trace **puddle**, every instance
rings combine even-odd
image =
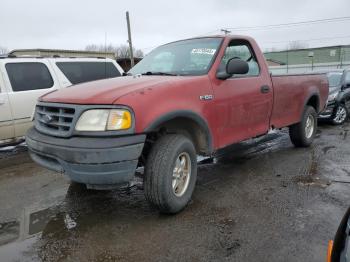
[[[0,225],[0,247],[1,261],[34,261],[41,260],[38,258],[34,258],[36,252],[34,246],[41,239],[43,234],[47,231],[53,232],[62,230],[62,227],[50,228],[50,224],[54,222],[57,226],[57,221],[61,220],[64,221],[64,215],[56,212],[58,212],[59,206],[54,206],[52,207],[32,210],[25,208],[23,212],[23,215],[19,221],[13,221],[2,223]],[[66,228],[68,228],[72,223],[71,221],[67,221]]]
[[[239,163],[253,158],[259,156],[264,155],[267,153],[276,151],[281,149],[287,146],[288,148],[290,145],[289,137],[285,129],[281,131],[273,131],[266,135],[236,144],[219,151],[217,158],[217,162],[225,164],[226,163],[232,163],[232,161]]]
[[[142,182],[142,178],[136,177],[129,187],[124,187],[117,190],[109,191],[100,191],[88,190],[84,185],[72,183],[66,192],[64,200],[49,207],[39,207],[37,206],[27,207],[22,210],[22,214],[17,221],[7,221],[0,223],[0,262],[4,257],[8,258],[4,261],[21,261],[16,259],[21,249],[25,250],[30,249],[41,258],[45,258],[45,249],[48,244],[51,247],[56,242],[67,240],[73,241],[72,238],[76,232],[88,230],[90,227],[100,223],[101,219],[108,222],[118,218],[118,222],[122,222],[135,223],[145,216],[154,215],[159,213],[150,209],[144,198],[143,193],[139,186]],[[59,248],[64,252],[65,246]],[[23,258],[30,259],[22,254]]]
[[[30,251],[35,244],[38,240],[39,238],[38,236],[34,236],[34,237],[26,239],[20,242],[14,242],[0,247],[1,261],[8,262],[12,261],[19,262],[27,262],[40,261],[39,257],[34,253]]]
[[[344,131],[339,134],[342,136],[343,136],[343,140],[346,140],[348,135],[348,131],[350,131],[345,129]]]
[[[327,146],[322,149],[323,153],[323,154],[327,154],[330,150],[335,149],[337,148],[334,146]]]
[[[13,156],[22,152],[28,151],[27,150],[27,146],[25,142],[23,142],[17,145],[9,146],[1,146],[0,144],[0,160]]]
[[[331,182],[327,180],[321,179],[318,177],[313,177],[309,175],[302,175],[294,178],[294,181],[300,185],[305,186],[316,186],[324,188],[328,187],[331,183]]]
[[[8,221],[10,222],[6,222],[0,223],[0,246],[3,245],[7,244],[16,240],[19,238],[20,230],[20,225],[18,221]]]
[[[312,154],[311,162],[310,164],[308,174],[310,176],[316,176],[318,172],[318,165],[319,157],[316,157],[315,149],[314,151],[313,149]]]

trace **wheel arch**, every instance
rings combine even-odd
[[[336,102],[340,104],[345,104],[348,110],[350,109],[350,90],[347,92],[340,92],[340,93],[336,99]]]
[[[312,93],[306,100],[304,105],[304,109],[307,106],[312,106],[316,111],[318,114],[320,111],[320,97],[318,93]]]
[[[146,134],[159,133],[165,132],[166,133],[182,133],[190,137],[194,143],[197,153],[206,155],[210,155],[213,151],[213,142],[212,135],[209,128],[207,121],[197,113],[189,110],[180,110],[167,113],[159,117],[147,126],[144,130]]]

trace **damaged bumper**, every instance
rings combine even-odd
[[[144,135],[137,135],[117,137],[81,137],[61,138],[49,136],[40,133],[33,127],[27,132],[26,139],[30,154],[33,160],[37,163],[51,170],[65,174],[73,181],[86,184],[89,188],[104,189],[109,189],[116,185],[128,182],[133,178],[138,163],[138,159],[142,152],[146,136]]]

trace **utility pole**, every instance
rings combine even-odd
[[[313,71],[314,67],[314,52],[309,52],[308,57],[312,58],[311,59],[311,71]]]
[[[344,67],[343,66],[343,54],[346,55],[344,54],[345,50],[344,51],[343,53],[343,48],[341,46],[340,48],[340,68]]]
[[[286,68],[286,72],[288,75],[289,69],[289,46],[287,46],[286,55],[286,66],[287,64]]]
[[[134,65],[134,60],[133,51],[131,35],[130,22],[129,16],[129,12],[127,10],[126,15],[127,24],[128,34],[129,51],[130,55],[131,67],[135,66]]]
[[[232,32],[226,29],[221,29],[222,32],[226,35],[230,33]]]

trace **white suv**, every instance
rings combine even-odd
[[[90,81],[121,76],[123,72],[122,68],[112,59],[98,58],[50,58],[16,57],[12,58],[6,57],[0,57],[0,144],[11,142],[19,138],[23,137],[28,128],[32,125],[32,115],[38,98],[44,94],[56,89],[68,87],[74,84]]]

